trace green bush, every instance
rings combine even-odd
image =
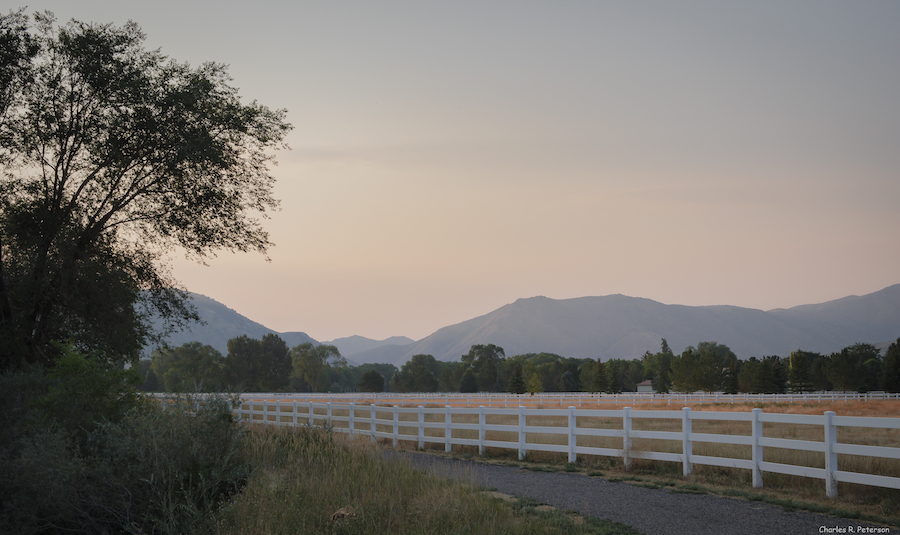
[[[114,533],[181,533],[214,531],[214,510],[230,495],[243,487],[249,475],[249,464],[243,455],[244,430],[231,416],[235,399],[223,396],[206,398],[184,397],[155,400],[139,396],[121,370],[104,370],[88,358],[71,353],[47,374],[39,370],[0,375],[0,423],[9,423],[0,436],[0,533],[52,533],[67,532]]]

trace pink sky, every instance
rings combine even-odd
[[[29,10],[53,10],[59,18],[117,23],[135,19],[148,35],[148,44],[181,61],[226,63],[244,98],[287,110],[294,129],[274,171],[283,208],[266,223],[275,244],[268,263],[260,256],[224,253],[204,267],[175,258],[173,271],[189,290],[204,294],[277,331],[303,331],[321,341],[356,334],[378,339],[401,334],[418,340],[443,326],[484,314],[516,299],[538,295],[561,298],[617,293],[688,305],[727,304],[764,309],[787,307],[872,292],[900,281],[900,31],[900,3],[756,2],[734,5],[711,2],[544,3],[464,2],[295,3],[291,2],[54,2],[29,3]]]

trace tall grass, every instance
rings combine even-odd
[[[494,533],[505,534],[572,533],[634,533],[624,526],[606,522],[575,523],[564,516],[539,516],[519,512],[498,500],[487,497],[471,484],[471,477],[461,472],[456,478],[442,479],[419,472],[401,460],[385,461],[382,449],[366,440],[357,440],[320,428],[282,428],[255,426],[250,436],[247,450],[254,468],[246,488],[221,509],[218,518],[218,533],[222,535],[241,534],[316,534],[347,533],[370,534],[468,534]],[[351,515],[333,519],[338,510]]]

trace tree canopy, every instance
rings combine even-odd
[[[35,14],[32,20],[21,11],[0,15],[0,83],[0,369],[54,361],[53,341],[73,340],[76,346],[111,361],[133,358],[154,335],[147,320],[153,314],[163,317],[171,329],[196,316],[167,270],[166,256],[178,248],[198,261],[221,250],[266,252],[271,243],[259,220],[279,204],[272,194],[272,150],[284,147],[283,140],[290,128],[283,110],[272,110],[255,102],[243,104],[223,65],[208,62],[194,68],[142,47],[145,36],[135,22],[119,26],[72,21],[59,26],[51,13]]]

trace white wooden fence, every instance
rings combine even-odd
[[[836,497],[838,482],[900,489],[900,477],[839,470],[839,454],[900,461],[900,448],[838,442],[838,428],[900,430],[900,418],[853,417],[837,416],[832,410],[820,415],[765,413],[759,408],[748,412],[719,412],[693,411],[687,406],[680,411],[660,410],[633,410],[627,406],[620,410],[578,409],[573,406],[563,409],[476,407],[412,407],[368,405],[315,401],[245,399],[235,413],[239,419],[269,425],[297,425],[327,426],[351,436],[368,436],[372,440],[391,439],[395,448],[400,440],[414,442],[421,450],[427,443],[442,444],[448,453],[454,445],[477,446],[481,455],[487,447],[517,450],[520,461],[530,451],[567,453],[569,463],[575,463],[578,455],[621,457],[627,470],[635,458],[682,463],[684,475],[691,474],[694,465],[729,467],[751,470],[753,487],[762,487],[764,472],[824,479],[827,497]],[[824,468],[771,462],[763,460],[763,447],[824,453]],[[763,432],[763,423],[816,426],[824,431],[824,441],[816,441],[766,437]],[[750,459],[692,454],[695,443],[733,444],[750,446]],[[693,422],[710,421],[750,422],[750,435],[697,433],[692,431]],[[681,442],[681,452],[675,453],[633,448],[633,439],[676,441]],[[632,429],[634,421],[647,420],[680,420],[681,431],[653,431]],[[621,448],[580,445],[577,437],[612,437]],[[528,417],[564,420],[568,425],[527,425]],[[598,428],[599,419],[619,419],[622,425],[615,428]],[[508,436],[516,436],[517,440],[488,439],[487,432]],[[554,435],[562,435],[561,443],[535,442]],[[462,437],[460,431],[468,431],[471,437]]]
[[[377,404],[381,406],[430,404],[475,407],[479,406],[513,408],[520,406],[532,407],[553,406],[565,407],[574,405],[579,408],[607,405],[616,407],[628,405],[645,404],[676,406],[695,404],[775,403],[800,404],[850,401],[900,400],[900,393],[871,392],[865,393],[829,391],[785,394],[732,394],[699,392],[658,394],[654,393],[633,393],[610,394],[579,392],[562,392],[527,394],[491,393],[462,394],[458,393],[254,393],[241,394],[243,399],[295,399],[301,401],[364,402]]]

